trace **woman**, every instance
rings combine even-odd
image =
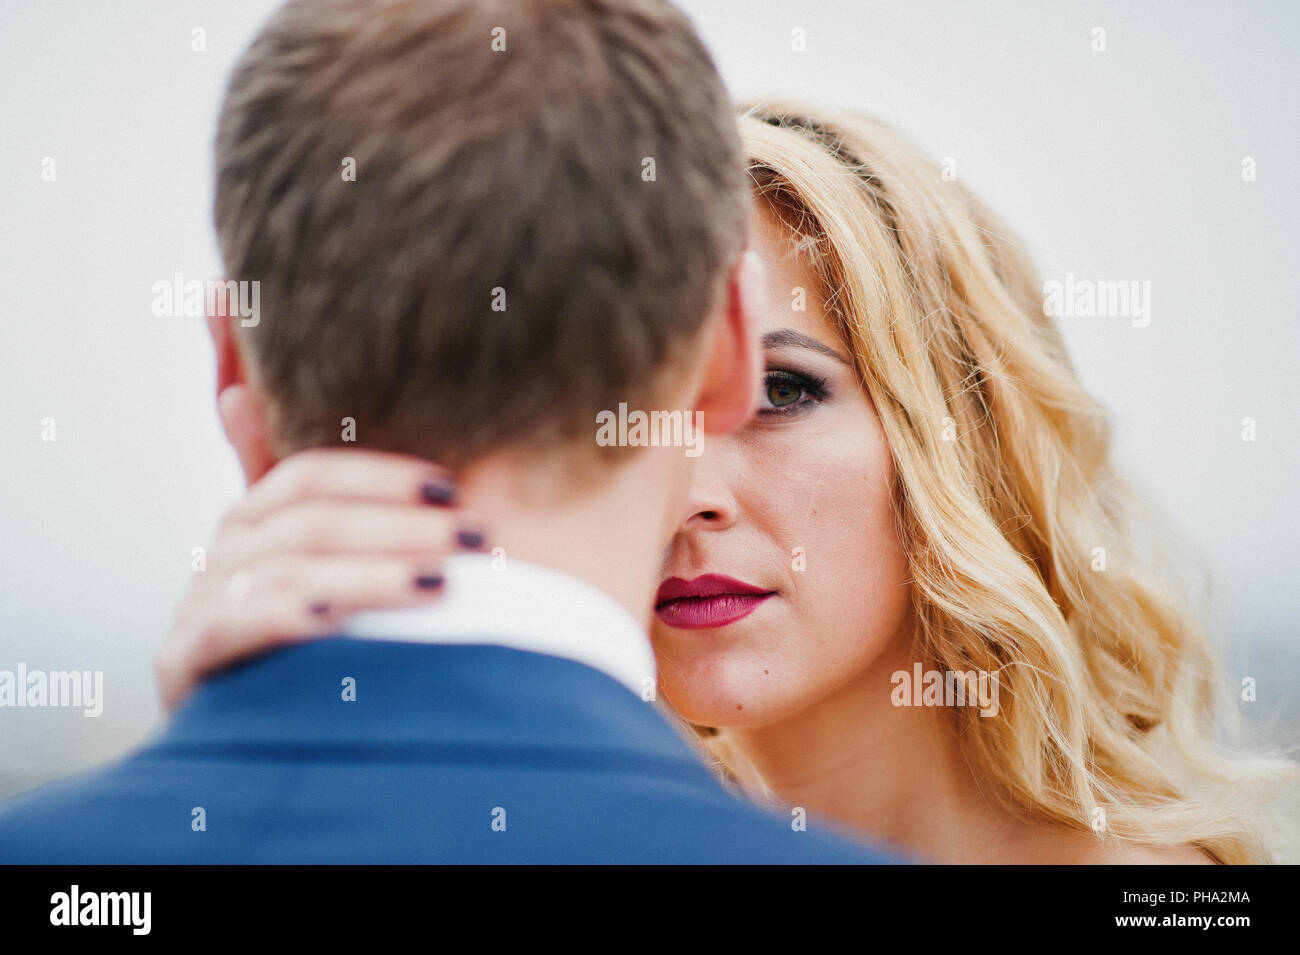
[[[1248,797],[1251,786],[1292,772],[1285,761],[1223,757],[1211,746],[1212,704],[1220,688],[1209,643],[1184,600],[1151,570],[1168,566],[1138,552],[1133,494],[1113,471],[1104,409],[1082,389],[1042,303],[1038,281],[1001,226],[957,183],[948,181],[886,125],[857,116],[814,117],[800,108],[771,103],[744,110],[740,119],[756,188],[755,247],[768,265],[768,308],[762,329],[768,368],[758,415],[741,433],[713,441],[697,467],[691,509],[666,554],[653,636],[663,695],[700,736],[728,777],[755,799],[809,809],[939,862],[1269,862]],[[274,605],[232,611],[195,594],[158,669],[170,702],[207,670],[275,642],[329,632],[341,612],[427,599],[404,585],[407,554],[360,554],[332,586],[285,571]],[[293,555],[251,553],[238,530],[288,502],[255,490],[217,544],[230,575],[259,557],[262,576]],[[350,453],[349,467],[379,487],[387,456]],[[206,593],[225,584],[219,571]]]

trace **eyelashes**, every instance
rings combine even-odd
[[[818,376],[787,369],[770,368],[764,375],[762,400],[758,412],[760,416],[771,418],[806,412],[830,396],[826,380]]]

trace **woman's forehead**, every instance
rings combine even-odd
[[[831,345],[838,345],[838,338],[825,311],[820,282],[808,256],[800,253],[800,238],[763,202],[759,202],[760,210],[754,220],[753,249],[764,265],[766,280],[766,306],[759,317],[759,333],[786,328],[791,328]]]

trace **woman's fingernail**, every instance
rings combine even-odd
[[[421,494],[426,503],[441,507],[449,507],[453,505],[455,494],[455,483],[449,479],[443,478],[437,478],[424,483],[421,488]]]
[[[422,574],[415,577],[415,584],[417,588],[427,590],[434,590],[442,587],[444,583],[444,577],[440,574]]]
[[[457,534],[457,541],[459,546],[468,550],[478,550],[483,547],[485,540],[485,536],[481,531],[469,529],[460,529]]]
[[[329,602],[319,601],[311,604],[310,606],[310,610],[313,615],[320,616],[327,615],[330,611],[331,607]]]

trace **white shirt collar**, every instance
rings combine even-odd
[[[622,683],[639,696],[656,685],[655,661],[648,635],[626,609],[598,587],[570,575],[524,561],[477,554],[455,554],[444,562],[445,590],[435,603],[424,607],[361,612],[344,620],[339,633],[353,638],[449,644],[479,644],[496,645],[574,660],[600,670]]]

